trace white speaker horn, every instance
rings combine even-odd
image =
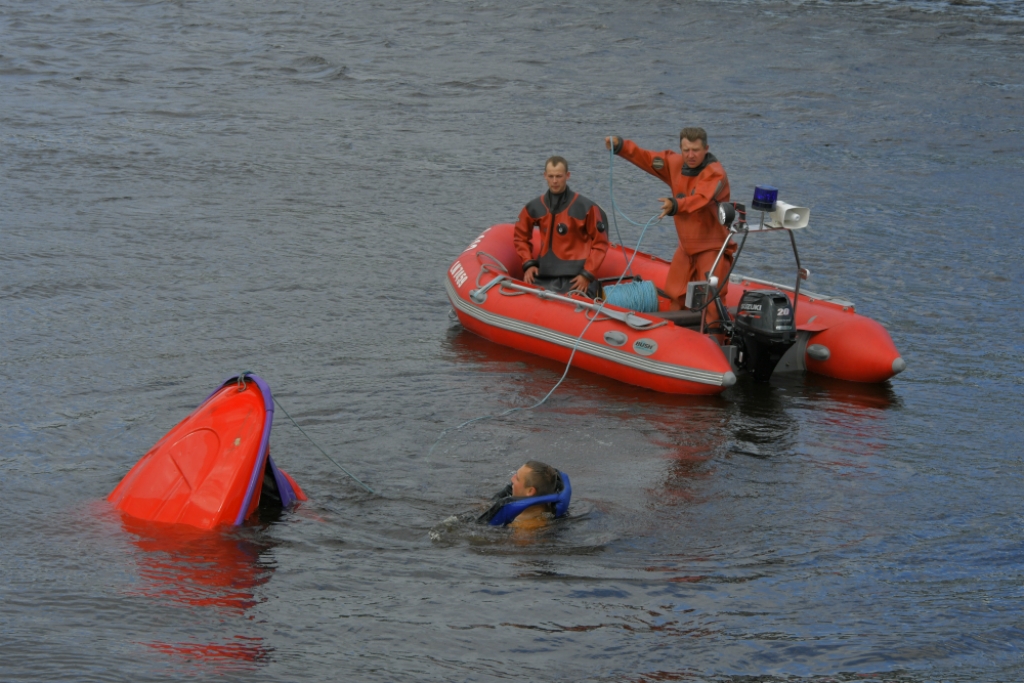
[[[774,228],[784,228],[792,230],[804,228],[808,225],[810,212],[809,208],[790,205],[781,201],[777,201],[775,211],[771,212],[768,226]]]

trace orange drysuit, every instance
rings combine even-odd
[[[719,223],[717,217],[718,203],[730,201],[730,188],[726,173],[720,162],[709,152],[699,167],[692,169],[684,166],[682,157],[679,153],[667,150],[660,152],[645,150],[628,140],[622,140],[615,149],[615,153],[647,172],[661,179],[671,187],[673,207],[668,215],[673,216],[680,245],[673,257],[663,290],[673,298],[673,309],[682,308],[688,282],[707,280],[706,275],[728,234],[727,229]],[[720,294],[724,300],[728,285],[726,278],[737,245],[731,242],[714,273],[719,278]],[[709,321],[718,319],[716,306],[707,307]]]
[[[514,232],[514,246],[523,263],[524,270],[535,266],[539,268],[539,278],[574,277],[581,274],[593,282],[597,279],[597,271],[604,259],[609,246],[606,214],[597,204],[567,188],[561,194],[553,195],[550,191],[527,204],[520,213]],[[532,240],[534,227],[539,227],[541,241],[538,259],[534,259]]]

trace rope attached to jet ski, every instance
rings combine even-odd
[[[359,484],[370,493],[376,495],[376,492],[352,474],[333,458],[328,454],[304,431],[286,410],[279,401],[276,396],[272,396],[274,402],[277,406],[300,432],[326,457],[347,475]],[[231,379],[236,379],[236,387],[239,392],[245,391],[248,376],[255,373],[249,370],[244,370]]]
[[[298,424],[285,409],[276,397],[274,397],[274,402],[282,411],[285,415],[300,432],[329,460],[333,463],[343,472],[351,478],[371,494],[376,495],[375,491],[350,472],[333,458],[312,439]]]
[[[443,430],[428,451],[427,456],[429,457],[437,445],[449,431],[458,431],[473,423],[493,418],[500,418],[522,410],[533,410],[545,403],[565,379],[571,366],[579,344],[586,332],[596,319],[599,311],[605,305],[602,301],[597,311],[593,317],[588,316],[588,321],[573,345],[568,361],[561,377],[546,395],[533,405],[510,408],[499,413],[486,415],[468,420],[454,427]]]

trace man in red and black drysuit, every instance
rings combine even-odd
[[[680,154],[670,150],[655,152],[640,148],[631,141],[612,136],[605,139],[606,148],[668,184],[673,196],[659,199],[663,206],[660,217],[673,216],[680,245],[674,254],[663,290],[672,298],[671,310],[683,309],[688,282],[706,280],[719,250],[729,234],[717,219],[718,203],[730,201],[729,181],[722,165],[708,150],[707,135],[703,128],[684,128],[680,134]],[[723,300],[729,285],[725,278],[731,266],[736,244],[731,242],[715,270]],[[709,324],[719,318],[717,307],[711,304],[707,309],[707,320]]]
[[[544,176],[549,188],[548,192],[526,205],[520,213],[514,232],[514,246],[523,263],[524,281],[528,284],[536,284],[549,290],[562,293],[574,290],[583,291],[593,298],[600,290],[596,273],[603,261],[609,246],[606,214],[598,205],[568,188],[567,183],[570,176],[567,160],[559,156],[554,156],[546,161]],[[539,257],[534,258],[532,241],[535,227],[540,229]]]

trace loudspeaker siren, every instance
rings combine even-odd
[[[807,227],[809,221],[810,209],[806,207],[795,206],[781,201],[777,201],[775,210],[771,212],[768,226],[773,228],[800,229]]]

